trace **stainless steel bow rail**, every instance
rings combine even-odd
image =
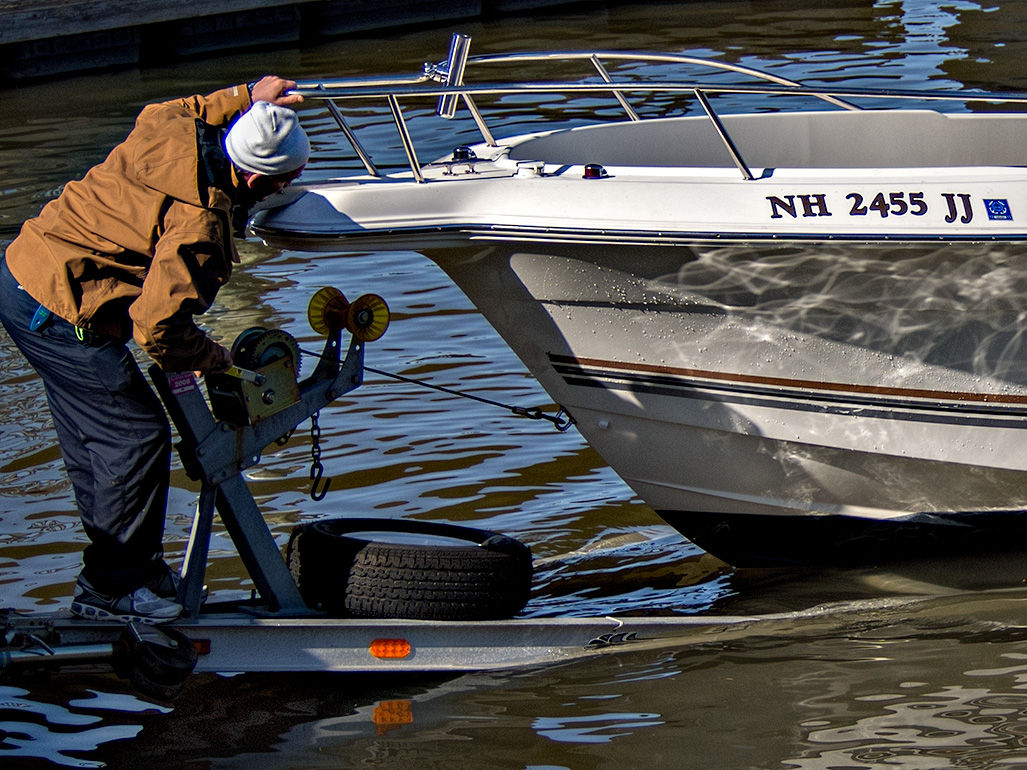
[[[955,93],[924,90],[870,89],[826,89],[811,87],[765,71],[726,62],[684,55],[612,51],[574,51],[470,55],[470,36],[454,34],[448,59],[436,64],[425,64],[422,74],[389,78],[307,81],[299,84],[295,92],[313,100],[322,100],[369,175],[383,176],[337,104],[346,101],[386,103],[408,160],[408,168],[418,182],[426,181],[400,102],[424,97],[437,99],[436,114],[447,119],[455,117],[460,101],[466,106],[485,144],[496,148],[500,145],[479,107],[478,98],[518,95],[613,96],[629,121],[643,120],[630,99],[639,95],[680,94],[694,97],[705,112],[745,180],[754,177],[708,97],[730,94],[776,97],[812,97],[847,110],[863,109],[849,100],[971,103],[976,102],[1027,104],[1027,94],[968,91]],[[593,80],[465,83],[467,71],[491,65],[521,65],[542,62],[585,62],[591,67]],[[696,81],[653,81],[615,77],[610,71],[609,64],[665,64],[692,65],[753,78],[763,84],[725,84]]]

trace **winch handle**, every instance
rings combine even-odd
[[[263,374],[236,366],[232,366],[221,373],[233,377],[258,385],[263,385],[267,378]]]

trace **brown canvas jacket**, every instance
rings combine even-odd
[[[197,119],[213,126],[225,126],[252,106],[248,89],[243,84],[213,93],[146,106],[128,137],[81,180],[68,183],[59,198],[48,203],[37,218],[27,221],[5,255],[12,274],[33,298],[58,316],[86,330],[127,340],[131,335],[166,372],[218,369],[226,358],[223,349],[196,327],[192,317],[208,310],[221,286],[228,281],[238,256],[232,239],[231,208],[240,181],[230,166],[228,184],[208,185],[199,148]]]

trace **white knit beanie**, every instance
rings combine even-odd
[[[239,169],[266,176],[276,176],[294,171],[306,163],[310,155],[309,141],[294,112],[290,109],[259,100],[232,125],[226,136],[225,145],[230,159]]]

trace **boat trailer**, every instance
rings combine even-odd
[[[307,314],[313,329],[328,336],[314,373],[299,381],[299,349],[292,337],[281,330],[250,329],[242,333],[233,347],[234,368],[225,374],[205,377],[209,403],[192,373],[167,374],[152,366],[149,373],[181,437],[178,449],[188,474],[201,482],[198,505],[180,573],[181,618],[161,626],[77,618],[68,611],[32,614],[0,609],[0,677],[34,671],[101,667],[130,680],[142,694],[160,700],[172,700],[192,672],[452,672],[489,671],[561,663],[612,651],[719,641],[740,635],[771,633],[771,628],[802,628],[804,632],[837,622],[838,610],[812,612],[798,622],[794,613],[752,616],[591,617],[537,617],[508,619],[524,606],[530,586],[530,567],[516,579],[528,584],[506,604],[486,594],[468,616],[446,611],[445,603],[410,604],[427,610],[425,616],[388,617],[384,610],[369,614],[327,610],[298,577],[295,551],[283,556],[241,473],[259,462],[261,453],[334,400],[362,384],[365,343],[381,337],[388,325],[388,307],[380,297],[367,294],[350,304],[337,289],[322,289],[314,295]],[[205,603],[204,579],[215,509],[219,515],[256,587],[251,600]],[[515,559],[528,548],[500,535],[482,540],[480,530],[467,530],[483,541],[464,548],[472,554],[485,550]],[[465,528],[405,521],[410,531],[448,536]],[[392,531],[405,528],[393,522],[360,519],[358,529]],[[351,333],[348,348],[342,357],[342,331]],[[454,580],[461,578],[462,564],[454,566]],[[431,582],[415,574],[415,583]]]

